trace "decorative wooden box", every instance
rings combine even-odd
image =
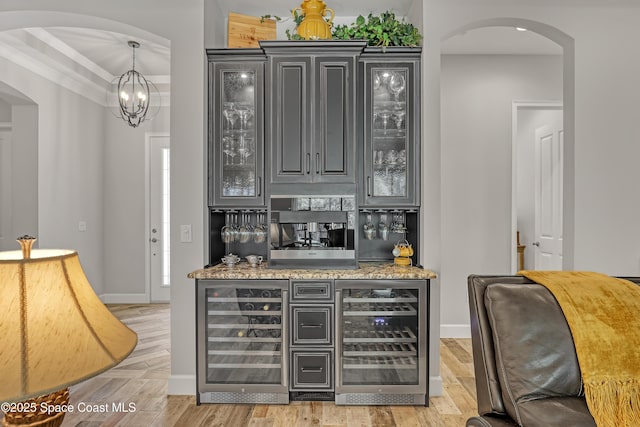
[[[265,19],[263,23],[259,17],[248,16],[231,12],[228,17],[228,40],[227,47],[232,48],[255,48],[259,47],[258,40],[276,40],[276,22],[271,19]]]

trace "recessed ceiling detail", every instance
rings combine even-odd
[[[0,56],[18,65],[101,105],[105,105],[105,92],[113,79],[121,74],[123,70],[131,66],[131,51],[126,42],[133,36],[122,34],[85,28],[50,27],[12,30],[0,32]],[[156,83],[163,99],[162,105],[169,106],[170,64],[170,48],[147,40],[139,40],[144,47],[136,53],[136,68]]]

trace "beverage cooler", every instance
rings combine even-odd
[[[199,280],[196,299],[197,333],[197,403],[261,403],[280,404],[289,402],[288,369],[288,333],[287,329],[288,297],[288,280]]]
[[[427,320],[428,294],[428,280],[336,280],[336,324],[337,328],[336,349],[336,403],[348,405],[406,405],[428,404],[428,324]]]

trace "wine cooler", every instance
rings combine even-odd
[[[288,280],[244,280],[240,281],[200,280],[197,291],[197,359],[198,403],[258,403],[285,404],[289,402],[288,362]]]
[[[348,405],[371,405],[428,404],[428,348],[428,327],[425,307],[428,307],[428,281],[420,280],[394,281],[382,280],[336,280],[336,324],[337,328],[336,349],[336,403]]]

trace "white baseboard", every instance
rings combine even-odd
[[[442,396],[443,394],[443,386],[442,379],[441,375],[436,377],[429,377],[429,396]]]
[[[471,338],[470,324],[440,324],[440,338]]]
[[[108,304],[145,304],[149,303],[149,299],[146,294],[142,293],[143,294],[101,294],[99,297],[103,303]]]
[[[168,382],[168,395],[196,395],[196,379],[195,375],[170,375]]]

